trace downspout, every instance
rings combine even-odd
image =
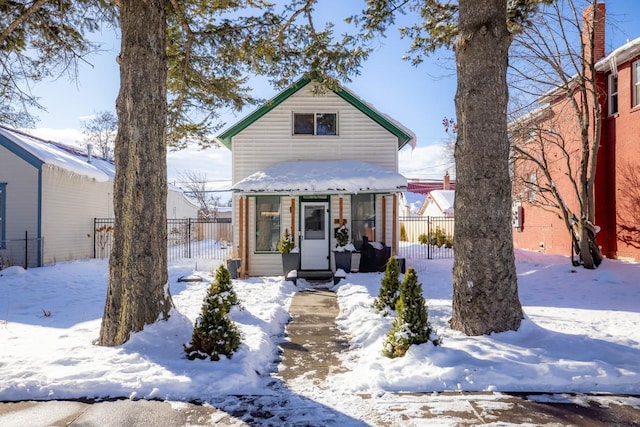
[[[245,260],[242,256],[244,248],[244,244],[243,239],[244,235],[243,230],[244,232],[244,225],[242,220],[244,211],[244,198],[241,196],[239,196],[239,201],[238,224],[239,229],[238,232],[238,251],[237,256],[242,260],[240,261],[241,267],[241,273],[244,278],[245,265],[244,267]]]
[[[393,195],[392,218],[393,216],[392,223],[392,256],[396,256],[398,252],[398,246],[397,248],[398,243],[397,234],[398,222],[397,199],[397,195],[395,192]]]
[[[247,196],[245,199],[245,236],[244,240],[245,244],[244,248],[245,252],[244,256],[245,262],[243,272],[243,277],[247,277],[249,274],[249,238],[248,240],[249,232],[249,199]]]
[[[382,237],[381,235],[382,242],[387,243],[386,236],[386,229],[387,223],[386,216],[387,218],[386,211],[386,196],[382,195],[382,225],[383,223],[382,232]]]
[[[38,202],[37,225],[37,236],[36,240],[37,254],[37,267],[41,267],[43,262],[42,257],[43,257],[42,250],[43,246],[42,229],[42,189],[43,185],[42,170],[42,163],[38,168],[38,196],[37,194]],[[24,260],[28,264],[28,260]],[[25,244],[29,244],[26,241]]]
[[[290,210],[291,218],[291,232],[295,243],[297,247],[298,245],[298,234],[296,231],[296,207],[295,198],[291,197],[291,206]]]

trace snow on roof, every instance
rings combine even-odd
[[[78,148],[67,146],[60,143],[44,140],[33,136],[21,131],[0,126],[0,135],[7,139],[46,164],[50,165],[84,176],[94,179],[99,182],[104,182],[113,180],[115,173],[115,167],[113,163],[93,157],[89,163],[87,154]]]
[[[455,190],[433,190],[430,194],[433,199],[438,205],[442,210],[443,212],[453,208],[454,204],[455,196]]]
[[[337,161],[296,161],[280,163],[263,171],[257,172],[233,185],[232,190],[236,192],[247,193],[282,193],[311,194],[342,193],[393,192],[406,189],[407,185],[406,179],[398,173],[382,167],[362,162],[345,160]]]
[[[595,65],[595,69],[600,72],[617,71],[617,66],[632,59],[634,57],[640,53],[640,37],[630,41],[616,49],[608,55],[598,61]]]

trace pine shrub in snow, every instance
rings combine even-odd
[[[400,295],[395,307],[397,315],[392,324],[391,330],[388,332],[383,345],[383,354],[387,357],[393,358],[404,356],[412,344],[421,344],[430,341],[435,345],[440,345],[439,337],[432,338],[433,332],[431,326],[428,321],[428,317],[426,303],[422,294],[422,286],[419,282],[414,268],[409,268],[400,287]]]
[[[385,273],[382,280],[378,296],[374,301],[373,305],[377,312],[382,313],[386,316],[393,310],[394,310],[400,293],[399,270],[398,261],[394,258],[390,258],[387,263]]]
[[[195,323],[191,341],[188,345],[184,345],[186,356],[189,360],[209,358],[213,361],[219,361],[221,355],[231,357],[241,343],[241,333],[235,324],[229,317],[229,312],[234,305],[239,306],[237,295],[232,287],[230,274],[225,266],[220,266],[216,272],[214,284],[212,283],[204,300],[200,316]]]

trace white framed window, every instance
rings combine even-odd
[[[358,250],[363,242],[365,236],[371,242],[376,241],[376,236],[375,229],[376,223],[375,198],[375,194],[359,194],[351,196],[351,218],[352,224],[351,228],[352,238]]]
[[[261,197],[256,197],[256,252],[277,252],[277,243],[281,236],[280,228],[281,211],[280,196],[263,196]]]
[[[617,75],[610,74],[608,78],[608,115],[612,115],[618,113],[618,79]]]
[[[633,107],[640,105],[640,60],[633,62],[632,67],[633,80],[632,89],[633,92],[632,97]]]
[[[536,200],[536,196],[538,191],[537,176],[535,172],[529,174],[527,181],[527,198],[529,202],[533,202]]]
[[[293,113],[293,135],[328,135],[333,136],[337,135],[337,128],[338,122],[336,113]]]

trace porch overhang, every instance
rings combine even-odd
[[[238,182],[232,186],[232,191],[237,194],[244,195],[317,195],[340,194],[385,193],[395,193],[405,191],[407,187],[407,181],[405,177],[398,173],[383,167],[363,162],[347,160],[335,161],[293,161],[280,163],[264,170],[255,173]]]

